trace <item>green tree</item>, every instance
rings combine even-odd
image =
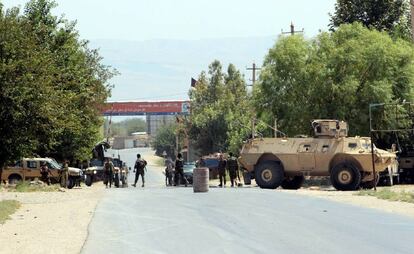
[[[58,123],[54,115],[59,115],[59,108],[53,106],[53,101],[49,99],[54,97],[53,72],[48,71],[53,68],[52,59],[48,51],[38,45],[34,36],[31,32],[31,26],[19,17],[19,9],[15,8],[5,10],[1,6],[0,14],[0,127],[0,171],[7,162],[18,159],[23,156],[30,154],[46,144],[53,144],[57,134],[53,127]]]
[[[153,140],[151,144],[155,151],[158,156],[162,156],[164,151],[166,152],[168,156],[175,157],[176,140],[177,126],[176,124],[172,124],[170,125],[166,125],[160,128],[157,132],[157,134]]]
[[[284,37],[279,40],[266,57],[260,78],[260,84],[255,92],[255,101],[259,114],[266,116],[277,116],[279,128],[291,135],[307,134],[309,130],[309,123],[312,119],[323,118],[331,118],[349,121],[351,134],[365,135],[369,134],[368,108],[370,103],[387,103],[413,99],[413,91],[412,87],[414,75],[413,63],[414,53],[412,45],[407,41],[400,39],[394,40],[386,33],[368,29],[356,23],[351,25],[342,25],[334,33],[321,33],[316,39],[306,40],[300,36]],[[393,125],[392,119],[386,115],[382,114],[376,116],[380,127]]]
[[[411,22],[410,5],[409,0],[378,0],[374,1],[370,0],[337,0],[335,7],[335,13],[331,17],[330,25],[331,29],[335,29],[344,24],[350,24],[355,22],[359,22],[369,28],[374,28],[380,31],[386,31],[396,36],[411,39]]]
[[[189,95],[191,102],[191,118],[190,137],[195,143],[197,149],[203,154],[207,154],[220,151],[224,152],[229,150],[233,152],[237,153],[243,140],[247,135],[246,124],[250,119],[249,110],[249,105],[250,101],[247,94],[243,77],[234,65],[230,64],[225,74],[222,70],[222,66],[220,62],[216,60],[209,66],[208,76],[205,72],[200,73],[196,88],[190,91]]]
[[[99,129],[102,123],[99,112],[99,107],[106,99],[110,92],[109,80],[116,72],[107,66],[101,64],[101,58],[96,50],[89,49],[86,41],[80,40],[74,22],[69,22],[52,14],[52,10],[56,5],[54,1],[46,0],[32,0],[27,5],[22,15],[18,7],[5,10],[0,4],[0,133],[0,144],[2,148],[0,152],[0,169],[7,163],[25,156],[31,156],[35,153],[41,156],[52,156],[56,158],[81,159],[89,157],[92,148],[99,136]]]
[[[59,124],[55,127],[59,134],[51,148],[38,149],[38,154],[56,157],[60,159],[64,158],[73,159],[85,159],[90,157],[90,150],[99,138],[99,129],[102,124],[98,109],[100,104],[104,102],[109,95],[110,87],[107,82],[117,72],[101,63],[102,58],[97,50],[89,49],[87,41],[80,40],[79,35],[75,28],[76,22],[70,22],[62,18],[58,18],[51,13],[56,6],[56,2],[48,0],[32,0],[25,7],[24,18],[29,24],[39,46],[49,51],[53,59],[54,69],[49,71],[55,73],[53,82],[56,93],[55,102],[63,114],[56,115]]]

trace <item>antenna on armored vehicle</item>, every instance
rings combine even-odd
[[[281,134],[284,138],[288,136],[283,132],[271,126],[265,122],[261,120],[259,121],[267,127],[271,129],[275,132]]]

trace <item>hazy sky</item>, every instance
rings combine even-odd
[[[333,11],[335,0],[259,0],[253,1],[247,0],[105,0],[57,0],[58,5],[57,14],[64,13],[69,20],[78,20],[78,28],[83,38],[92,39],[118,39],[133,40],[164,39],[190,39],[232,37],[266,36],[279,34],[281,29],[288,30],[291,20],[295,23],[298,29],[304,28],[308,36],[313,36],[321,29],[325,30],[329,21],[328,13]],[[24,4],[28,0],[0,0],[8,7]]]
[[[326,31],[329,20],[328,13],[333,11],[336,0],[201,0],[56,0],[59,6],[55,10],[56,15],[63,15],[70,20],[77,20],[77,27],[82,39],[90,39],[92,47],[99,48],[105,63],[114,67],[122,74],[112,79],[111,83],[115,85],[110,100],[144,100],[188,99],[188,91],[191,77],[197,77],[215,59],[221,60],[224,70],[229,63],[235,64],[245,76],[246,82],[250,83],[251,72],[246,70],[246,66],[251,65],[254,60],[260,66],[269,48],[273,46],[282,30],[289,31],[292,20],[298,30],[304,29],[306,37],[314,37],[320,29]],[[23,7],[27,0],[0,0],[6,7],[19,6]]]

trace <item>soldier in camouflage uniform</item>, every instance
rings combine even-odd
[[[223,154],[220,154],[218,164],[218,170],[220,182],[219,187],[222,187],[226,185],[226,169],[227,161],[223,158]]]
[[[231,187],[234,187],[235,180],[239,173],[239,169],[237,159],[238,158],[234,157],[232,153],[229,153],[229,157],[227,161],[227,170],[228,168],[231,183]]]
[[[145,171],[147,163],[144,159],[142,159],[140,154],[137,154],[137,159],[135,163],[134,170],[135,174],[136,172],[134,184],[132,186],[136,187],[136,185],[139,179],[140,174],[142,178],[142,187],[146,186],[145,185],[145,180],[144,175],[145,177]]]
[[[110,189],[112,186],[113,176],[114,166],[112,162],[108,157],[104,165],[104,183],[108,188],[108,182]]]

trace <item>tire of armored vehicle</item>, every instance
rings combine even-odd
[[[264,161],[257,165],[257,166],[255,170],[255,175],[256,183],[261,187],[267,189],[274,189],[281,185],[284,178],[284,176],[283,169],[279,163],[272,161]]]
[[[330,175],[330,179],[333,186],[338,190],[346,191],[358,189],[361,183],[361,174],[360,169],[356,166],[349,162],[343,162],[336,164],[331,170]]]

